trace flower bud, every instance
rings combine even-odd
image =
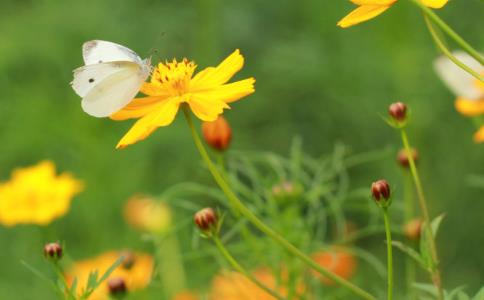
[[[409,222],[405,224],[404,229],[404,233],[406,237],[410,240],[416,241],[420,239],[420,236],[422,224],[422,220],[417,218],[417,219],[410,220]]]
[[[45,257],[55,260],[58,260],[62,258],[63,251],[62,247],[59,243],[55,242],[54,243],[50,243],[45,245],[44,248],[44,253]]]
[[[118,277],[114,277],[114,278],[109,279],[107,283],[109,292],[111,296],[118,297],[123,296],[127,291],[127,287],[125,282],[123,278]]]
[[[207,144],[208,144],[213,148],[218,151],[222,151],[226,150],[229,146],[231,140],[232,132],[229,124],[223,116],[219,116],[215,121],[211,122],[203,122],[202,127],[202,133]]]
[[[374,199],[378,202],[382,199],[386,201],[389,200],[390,196],[390,187],[387,181],[383,179],[372,183],[371,188],[372,195]]]
[[[399,163],[402,167],[409,167],[409,156],[407,155],[407,151],[404,149],[402,149],[398,152],[397,159]],[[418,157],[418,152],[414,149],[412,147],[411,152],[411,154],[414,161],[415,162],[418,160],[419,156]]]
[[[393,119],[394,121],[399,122],[404,122],[406,119],[407,107],[404,103],[400,102],[397,102],[390,105],[388,110],[390,115]]]
[[[129,250],[125,250],[121,252],[121,256],[123,257],[123,262],[121,266],[125,269],[128,270],[132,268],[135,263],[136,259],[136,258],[133,252]]]
[[[208,231],[214,228],[216,228],[216,226],[218,222],[218,217],[215,211],[211,208],[204,208],[196,213],[194,216],[194,221],[195,223],[201,231]]]

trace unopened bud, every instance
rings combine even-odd
[[[390,187],[387,181],[383,179],[372,183],[371,188],[372,195],[376,202],[380,203],[382,199],[384,203],[389,200],[390,198]]]
[[[115,277],[108,280],[107,284],[110,295],[114,296],[115,297],[120,297],[126,294],[127,290],[127,287],[125,282],[123,278],[117,277]]]
[[[205,232],[215,228],[218,222],[218,217],[216,212],[211,208],[204,208],[196,213],[194,216],[194,221],[200,230],[205,231]]]
[[[404,233],[406,237],[410,240],[411,240],[415,241],[420,239],[420,236],[422,224],[422,220],[420,219],[414,219],[405,224],[404,229]]]
[[[408,157],[407,152],[405,149],[401,149],[398,154],[397,157],[397,159],[399,163],[402,167],[408,167],[410,163],[409,162],[409,155]],[[411,151],[410,150],[414,162],[417,162],[418,158],[419,158],[418,153],[415,149],[412,148]]]
[[[50,243],[45,245],[44,248],[44,253],[45,257],[56,260],[58,260],[62,258],[63,250],[60,244],[56,242],[52,243]]]
[[[123,257],[123,261],[122,266],[123,268],[128,270],[132,268],[135,263],[136,259],[134,254],[132,251],[128,250],[125,250],[121,252],[121,256]]]
[[[207,144],[208,144],[213,148],[219,151],[223,151],[228,148],[231,140],[232,135],[232,131],[229,124],[223,116],[219,116],[215,121],[211,122],[203,122],[202,127],[202,132],[205,140]]]
[[[296,200],[301,196],[303,192],[303,188],[302,185],[288,181],[284,181],[284,182],[277,184],[272,187],[272,196],[279,202],[284,204],[285,203],[291,202],[292,200]]]
[[[404,122],[406,119],[407,111],[407,107],[404,103],[400,102],[397,102],[390,105],[388,110],[391,117],[397,122]]]

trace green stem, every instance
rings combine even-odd
[[[407,134],[405,128],[401,128],[400,131],[402,140],[409,162],[410,169],[417,192],[421,212],[424,222],[424,229],[429,239],[430,251],[432,260],[435,267],[431,270],[431,278],[438,292],[439,299],[443,300],[443,291],[442,289],[440,272],[438,268],[438,257],[436,248],[435,239],[431,227],[431,222],[423,189],[421,181],[416,166],[412,153]]]
[[[445,45],[443,41],[440,38],[427,16],[424,16],[425,21],[431,35],[434,41],[443,54],[449,58],[456,65],[474,77],[482,82],[484,82],[484,77],[479,74],[469,67],[457,59]]]
[[[355,294],[364,299],[376,300],[376,298],[367,292],[357,286],[337,275],[323,268],[314,261],[308,256],[289,242],[259,219],[251,210],[244,205],[242,201],[238,198],[225,181],[220,173],[210,158],[195,128],[191,118],[189,108],[184,105],[183,111],[193,139],[198,150],[202,158],[206,164],[211,174],[232,205],[246,218],[256,227],[262,232],[278,243],[290,253],[300,259],[312,268],[318,272],[350,290]]]
[[[435,24],[451,38],[465,51],[470,55],[476,59],[481,65],[484,65],[484,59],[477,50],[476,50],[471,46],[459,35],[449,26],[437,15],[433,11],[433,10],[422,4],[420,0],[412,0],[412,2],[418,6],[426,16],[432,20]]]
[[[230,254],[217,235],[213,235],[212,238],[216,246],[221,253],[234,269],[245,276],[251,281],[259,287],[274,297],[281,300],[287,299],[280,295],[275,291],[261,283],[261,282],[241,266],[231,254]]]
[[[179,292],[185,289],[186,286],[185,273],[180,253],[179,242],[175,234],[170,234],[162,238],[157,236],[157,241],[156,243],[160,277],[163,287],[164,293],[168,299],[170,299]]]
[[[385,229],[386,234],[387,252],[387,271],[388,287],[387,298],[388,300],[392,300],[393,296],[393,263],[392,246],[392,242],[390,224],[389,219],[388,212],[387,208],[383,208],[383,213]]]
[[[410,222],[415,216],[414,200],[413,196],[412,183],[412,178],[409,173],[406,167],[403,171],[404,181],[404,191],[405,213],[405,223]],[[414,294],[414,290],[412,286],[416,279],[416,270],[414,261],[410,257],[406,256],[405,261],[406,286],[407,292],[407,296],[411,299],[416,298]]]

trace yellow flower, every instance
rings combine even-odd
[[[70,173],[64,173],[58,176],[56,174],[55,165],[49,161],[43,161],[34,166],[16,169],[12,173],[10,181],[6,182],[0,183],[0,223],[7,226],[13,226],[19,224],[31,224],[46,225],[55,219],[65,215],[69,209],[72,198],[82,190],[82,183],[74,178]]]
[[[388,9],[398,1],[396,0],[349,0],[359,6],[349,14],[339,21],[337,25],[343,28],[346,28],[360,23],[374,18],[381,14]],[[427,6],[433,8],[440,8],[444,6],[449,0],[421,0],[422,3]]]
[[[148,137],[156,128],[168,125],[172,123],[181,104],[187,104],[194,114],[203,121],[213,121],[229,107],[228,103],[236,101],[254,92],[255,78],[250,78],[231,83],[227,83],[244,65],[244,57],[236,50],[216,67],[209,67],[192,77],[196,67],[195,63],[184,59],[180,62],[176,61],[161,63],[154,70],[150,82],[143,85],[140,90],[149,97],[135,99],[121,110],[111,116],[113,120],[139,119],[118,144],[116,148],[122,148],[135,143]]]
[[[122,278],[126,284],[128,292],[131,291],[144,288],[150,283],[153,267],[153,259],[149,254],[136,253],[132,253],[131,262],[122,264],[115,269],[108,278],[94,292],[87,300],[105,300],[109,299],[109,292],[107,284],[111,278]],[[76,262],[72,266],[65,274],[66,280],[70,286],[76,277],[78,282],[77,293],[79,296],[86,287],[89,274],[97,269],[99,277],[103,275],[108,268],[124,253],[121,251],[110,251],[96,257]]]
[[[260,288],[242,274],[235,272],[223,272],[213,279],[211,293],[209,299],[212,300],[246,300],[250,299],[265,300],[272,300],[276,298]],[[266,268],[260,268],[253,273],[253,276],[260,282],[266,286],[278,292],[282,296],[287,296],[287,288],[284,283],[280,284],[275,276]],[[297,297],[291,299],[296,300],[301,298],[299,296],[304,294],[304,287],[300,281],[297,287],[298,296]],[[283,281],[287,281],[287,272],[281,273]]]
[[[134,196],[127,201],[124,208],[124,216],[126,221],[131,225],[139,230],[151,232],[155,233],[164,232],[168,230],[171,224],[171,213],[169,207],[160,201],[156,201],[148,197],[138,196]]]

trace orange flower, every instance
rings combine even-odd
[[[273,300],[275,298],[260,288],[242,274],[235,272],[223,272],[213,279],[211,293],[209,299],[212,300],[247,300],[251,299],[258,300]],[[268,287],[276,291],[283,296],[287,296],[287,288],[283,285],[278,284],[277,280],[269,270],[265,268],[260,268],[253,273],[253,276],[263,284]],[[304,293],[304,287],[301,282],[298,286],[298,292],[300,296]],[[283,279],[287,280],[287,275],[282,274]],[[294,300],[299,299],[299,296],[293,299]]]
[[[416,241],[420,239],[421,230],[422,224],[422,220],[417,218],[412,220],[411,220],[404,225],[404,233],[406,237],[410,240]]]
[[[127,222],[134,227],[142,231],[146,231],[155,233],[158,232],[166,232],[169,228],[171,224],[171,213],[169,207],[160,201],[156,201],[148,197],[141,196],[134,196],[127,201],[124,208],[124,217]]]
[[[215,121],[209,122],[202,122],[202,131],[205,141],[213,148],[220,151],[223,151],[227,149],[230,143],[232,135],[232,131],[230,125],[223,116],[219,116]]]
[[[357,261],[352,254],[345,249],[341,247],[333,247],[331,250],[318,252],[312,255],[312,257],[320,266],[333,273],[345,279],[350,279],[354,274],[357,268]],[[322,276],[314,271],[312,271],[315,276],[319,277],[322,283],[328,285],[333,285],[334,283],[332,280],[326,277]]]
[[[104,282],[94,292],[89,298],[89,300],[105,300],[109,299],[109,292],[107,282],[113,278],[121,278],[126,284],[128,291],[132,291],[137,289],[141,289],[147,286],[151,280],[151,276],[153,268],[153,260],[150,255],[139,253],[133,253],[129,262],[118,266]],[[96,257],[76,262],[65,274],[66,279],[69,285],[73,284],[73,279],[77,278],[78,284],[77,294],[81,294],[83,289],[87,286],[87,280],[90,273],[97,270],[100,277],[124,252],[110,251]]]
[[[11,178],[9,182],[0,183],[0,224],[8,226],[13,226],[19,224],[31,224],[46,225],[58,218],[66,214],[69,210],[72,198],[82,190],[82,183],[73,177],[71,173],[56,174],[55,166],[53,162],[49,161],[43,161],[34,166],[16,169],[12,173]]]
[[[396,0],[349,0],[359,6],[349,14],[339,21],[337,25],[343,28],[346,28],[360,23],[374,18],[381,14],[388,9],[398,1]],[[449,0],[421,0],[423,4],[429,7],[434,8],[440,8],[444,6]]]
[[[150,82],[143,85],[140,91],[149,97],[135,99],[125,107],[110,117],[114,120],[139,119],[118,144],[116,148],[122,148],[135,143],[146,138],[159,127],[168,125],[172,123],[179,109],[182,104],[188,105],[192,112],[203,121],[215,121],[224,110],[229,108],[229,103],[234,102],[254,92],[255,79],[253,77],[231,83],[227,83],[243,66],[245,60],[237,49],[216,67],[207,68],[193,76],[196,67],[195,63],[184,59],[180,62],[174,60],[170,63],[160,63],[153,72]]]

